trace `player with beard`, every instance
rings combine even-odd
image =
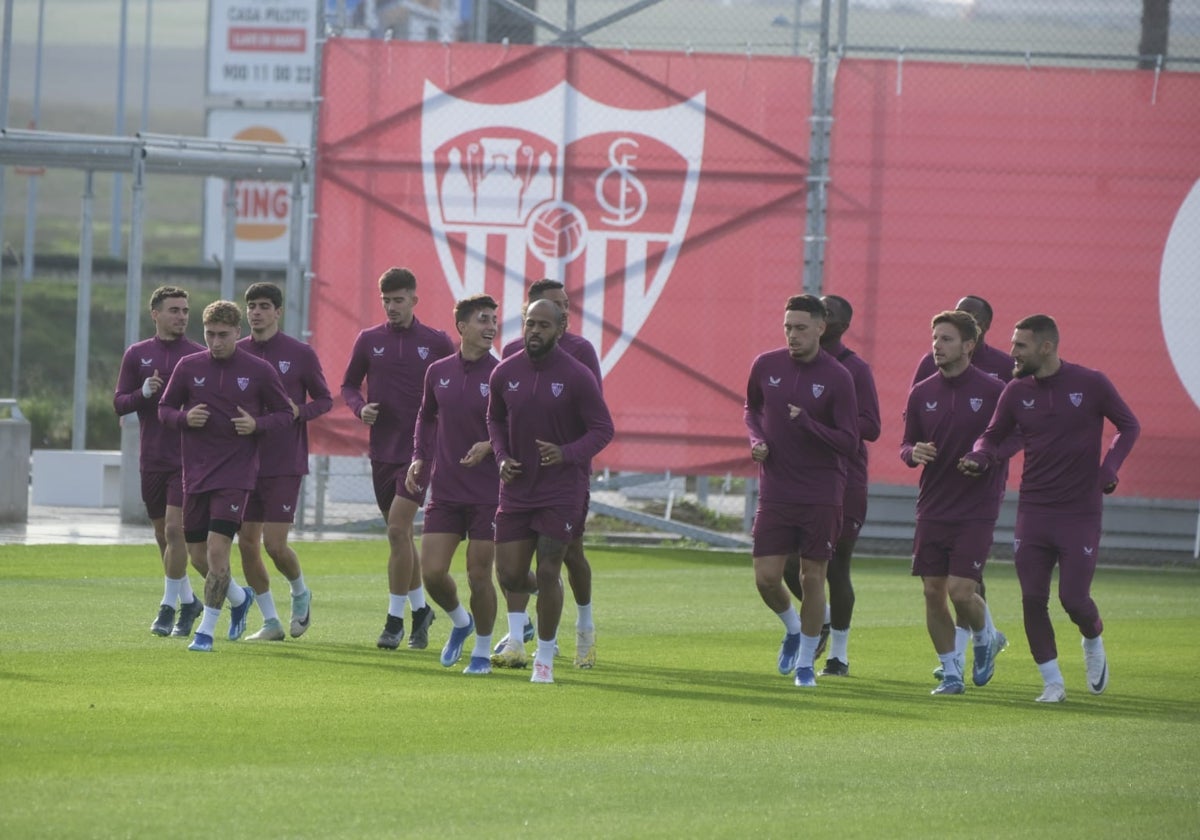
[[[168,429],[160,422],[157,409],[162,390],[178,362],[185,356],[205,351],[205,347],[187,338],[186,333],[189,317],[188,291],[172,286],[162,286],[152,293],[149,310],[156,329],[152,338],[131,345],[124,353],[113,400],[114,409],[120,417],[136,412],[139,425],[141,492],[148,516],[152,523],[164,570],[164,589],[158,613],[150,629],[155,636],[190,637],[194,622],[203,610],[203,602],[195,596],[187,573],[188,555],[183,528],[183,494],[180,437],[177,431]],[[207,574],[203,555],[195,558],[198,571]],[[175,604],[179,602],[178,618]]]
[[[595,630],[592,605],[592,571],[584,551],[584,533],[578,533],[568,546],[564,559],[568,582],[577,605],[575,667],[589,668],[595,665]],[[505,592],[509,631],[495,648],[492,663],[501,667],[524,667],[525,655],[523,642],[533,637],[534,629],[527,615],[528,595],[524,593]],[[590,341],[565,329],[556,341],[559,347],[591,370],[603,391],[602,375],[598,355]],[[544,299],[553,302],[566,316],[569,312],[569,300],[562,282],[550,279],[540,279],[529,286],[526,305]],[[501,357],[506,358],[524,350],[523,339],[518,338],[505,345]]]
[[[1054,566],[1059,566],[1058,598],[1071,619],[1080,630],[1089,692],[1099,694],[1107,687],[1109,675],[1102,637],[1103,623],[1090,591],[1098,557],[1104,494],[1111,494],[1118,485],[1118,472],[1141,432],[1137,419],[1104,373],[1059,359],[1059,331],[1053,318],[1039,313],[1017,322],[1013,336],[1014,380],[1005,387],[989,425],[971,452],[962,457],[958,467],[968,475],[980,475],[998,467],[1003,441],[1016,431],[1023,442],[1024,460],[1014,536],[1014,561],[1021,589],[1026,637],[1045,686],[1038,702],[1062,702],[1066,696],[1048,604]],[[1105,419],[1117,428],[1106,452],[1100,458]]]
[[[420,564],[424,584],[431,598],[447,612],[453,626],[439,661],[446,668],[459,662],[466,639],[474,632],[477,638],[465,674],[485,675],[491,672],[490,649],[498,598],[492,580],[495,550],[494,529],[500,478],[488,436],[486,420],[490,374],[499,362],[490,351],[497,332],[496,300],[483,294],[457,301],[454,312],[456,328],[461,337],[460,352],[431,364],[426,373],[424,394],[415,426],[413,458],[406,475],[406,488],[415,495],[430,487],[420,548]],[[455,552],[465,535],[467,540],[466,561],[471,609],[468,613],[459,600],[456,583],[448,572]]]
[[[492,373],[489,384],[488,431],[502,480],[496,522],[496,563],[498,579],[505,590],[538,594],[538,639],[531,682],[553,683],[553,660],[563,601],[560,573],[567,547],[583,527],[591,461],[613,437],[613,422],[593,373],[556,345],[566,325],[566,314],[550,300],[538,300],[528,306],[524,324],[524,351],[501,362]],[[536,571],[530,571],[536,555]]]
[[[992,544],[995,524],[1005,487],[1005,469],[994,469],[985,481],[968,478],[957,469],[958,460],[970,450],[990,419],[1005,385],[970,363],[978,333],[977,323],[966,311],[942,311],[932,319],[932,354],[939,371],[913,387],[908,397],[900,457],[910,467],[921,467],[913,548],[912,575],[922,577],[927,627],[944,674],[933,695],[964,694],[965,649],[970,638],[974,643],[973,681],[979,687],[988,683],[994,672],[996,654],[1005,645],[1001,635],[989,627],[985,617],[987,606],[977,591]],[[1009,457],[1020,445],[1015,435],[1006,444],[1002,457]],[[953,603],[957,621],[951,615],[947,600]]]
[[[778,658],[780,674],[795,672],[795,685],[806,688],[817,686],[813,664],[825,615],[825,571],[838,538],[847,478],[847,464],[858,449],[858,412],[854,381],[848,370],[819,346],[826,323],[826,310],[819,297],[801,294],[788,299],[783,320],[787,347],[761,354],[754,360],[748,379],[744,418],[749,434],[751,459],[759,465],[759,501],[753,527],[753,563],[758,594],[786,627]],[[798,555],[803,594],[799,615],[782,579],[786,562],[791,555]]]
[[[966,312],[974,318],[979,328],[979,337],[971,357],[971,364],[1005,383],[1013,379],[1013,363],[1010,355],[986,343],[985,337],[993,321],[993,309],[987,300],[975,295],[966,295],[957,302],[953,309]],[[931,353],[926,353],[922,357],[913,377],[912,384],[914,385],[937,372],[938,367]]]
[[[825,618],[815,656],[819,658],[824,651],[826,641],[832,636],[832,647],[821,676],[845,676],[849,675],[848,640],[855,600],[850,571],[852,556],[867,510],[868,482],[868,457],[866,442],[876,441],[880,435],[881,424],[877,391],[870,365],[841,341],[850,325],[853,313],[852,306],[846,299],[836,295],[825,295],[821,299],[827,310],[826,328],[820,339],[821,348],[840,362],[850,373],[854,381],[858,411],[859,444],[854,457],[849,460],[840,531],[827,571],[828,597]],[[791,557],[785,569],[785,582],[798,599],[803,600],[798,557]]]

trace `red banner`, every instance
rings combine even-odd
[[[417,317],[453,333],[452,302],[468,294],[486,291],[502,303],[502,343],[519,336],[522,297],[529,282],[545,276],[565,281],[573,306],[570,327],[597,345],[618,437],[596,460],[596,467],[717,473],[748,467],[741,408],[749,362],[754,354],[779,342],[783,299],[796,292],[804,220],[809,64],[788,59],[333,40],[326,47],[319,155],[318,218],[312,315],[313,339],[332,382],[340,377],[354,332],[382,319],[375,279],[389,265],[408,265],[419,277]],[[314,425],[314,442],[321,452],[365,452],[361,428],[347,412],[334,410],[332,421]]]
[[[695,474],[752,473],[741,415],[746,375],[756,353],[782,345],[782,303],[801,288],[811,78],[808,60],[334,39],[325,44],[311,322],[314,342],[335,392],[356,331],[383,320],[375,279],[390,265],[407,265],[419,276],[417,317],[452,334],[453,301],[483,291],[501,302],[502,342],[517,337],[524,290],[533,278],[563,279],[572,300],[571,329],[594,341],[618,435],[595,466]],[[1200,76],[1144,74],[904,63],[843,60],[838,71],[826,290],[847,296],[857,312],[846,341],[875,368],[885,425],[872,451],[872,481],[910,484],[916,479],[899,463],[900,414],[911,375],[928,344],[928,318],[969,292],[989,298],[997,313],[989,342],[1006,350],[1013,321],[1043,311],[1061,322],[1064,358],[1107,371],[1143,422],[1143,436],[1122,474],[1122,492],[1153,497],[1200,496],[1200,417],[1159,323],[1159,276],[1169,231],[1199,171]],[[357,455],[366,449],[362,426],[342,406],[313,428],[314,451]]]
[[[1140,420],[1142,435],[1121,472],[1121,494],[1159,498],[1200,497],[1200,411],[1183,384],[1189,378],[1200,401],[1200,344],[1193,353],[1165,336],[1166,300],[1174,296],[1195,336],[1200,315],[1200,250],[1189,262],[1190,298],[1162,269],[1169,235],[1200,172],[1200,75],[986,67],[845,60],[838,70],[826,289],[849,298],[857,312],[846,341],[872,363],[880,395],[884,432],[872,451],[871,481],[910,484],[915,478],[897,457],[907,390],[920,356],[929,351],[929,319],[967,294],[983,296],[996,312],[987,343],[1008,352],[1015,322],[1032,313],[1050,314],[1060,325],[1062,358],[1106,372]],[[1200,243],[1200,214],[1192,213],[1188,240]]]

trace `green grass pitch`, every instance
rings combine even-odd
[[[305,638],[278,643],[227,642],[222,618],[213,655],[189,654],[182,640],[150,636],[162,577],[152,547],[0,546],[0,837],[71,837],[838,837],[1196,837],[1200,822],[1200,579],[1194,571],[1100,569],[1093,590],[1104,614],[1112,680],[1104,696],[1087,694],[1077,631],[1052,604],[1069,700],[1052,708],[1033,703],[1041,685],[1021,629],[1019,593],[1011,564],[989,569],[989,602],[1010,642],[991,685],[959,697],[932,698],[934,656],[925,631],[920,587],[902,560],[856,559],[857,606],[850,646],[851,676],[801,691],[774,670],[782,626],[759,601],[745,555],[674,549],[592,548],[599,662],[592,672],[572,669],[574,609],[567,598],[555,686],[530,685],[528,670],[470,678],[437,662],[451,622],[439,614],[426,651],[380,652],[374,645],[386,608],[385,549],[381,542],[313,542],[297,546],[314,596],[313,626]],[[276,575],[275,594],[287,619],[286,585]],[[466,592],[460,556],[454,564],[461,591]]]

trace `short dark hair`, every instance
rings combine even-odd
[[[561,289],[565,288],[564,284],[560,281],[547,278],[543,278],[532,283],[528,289],[527,298],[528,303],[541,299],[547,291]]]
[[[931,322],[931,329],[942,323],[946,323],[955,327],[963,341],[978,341],[980,331],[978,323],[970,313],[962,310],[946,310],[934,316]]]
[[[1021,319],[1015,326],[1015,330],[1028,330],[1032,332],[1037,343],[1048,339],[1056,348],[1059,342],[1059,334],[1056,322],[1050,316],[1042,314],[1035,314]]]
[[[416,291],[417,281],[414,273],[409,268],[393,267],[387,270],[380,276],[378,283],[381,293],[405,290]]]
[[[809,294],[802,294],[800,295],[794,295],[788,298],[785,311],[798,311],[807,312],[825,321],[828,316],[827,310],[819,297]]]
[[[455,324],[469,321],[477,311],[487,309],[497,309],[499,304],[488,294],[478,294],[457,301],[454,310]]]
[[[851,322],[853,314],[853,308],[847,299],[838,295],[823,295],[822,302],[824,303],[828,320],[840,321],[839,315],[844,315],[844,322],[848,327]],[[832,302],[833,306],[829,306]]]
[[[994,315],[992,308],[987,300],[977,295],[966,295],[960,299],[956,307],[961,309],[964,302],[973,301],[978,307],[982,316],[982,322],[978,317],[976,320],[982,330],[991,325]]]
[[[150,301],[150,309],[154,310],[158,310],[165,299],[180,297],[186,299],[190,296],[186,290],[174,286],[166,285],[156,288],[153,292]]]
[[[257,282],[250,285],[247,289],[244,296],[244,300],[248,303],[254,300],[264,299],[269,300],[276,309],[281,308],[283,304],[283,297],[282,292],[276,284],[268,282]]]

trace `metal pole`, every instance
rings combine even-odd
[[[290,218],[289,254],[286,272],[285,295],[284,331],[294,337],[303,339],[304,326],[301,321],[302,306],[301,275],[303,270],[301,248],[303,217],[303,173],[298,173],[293,177],[292,184]]]
[[[232,301],[234,294],[235,253],[236,237],[237,209],[236,180],[227,177],[225,184],[225,224],[224,255],[221,266],[220,289],[221,299]]]
[[[34,272],[37,207],[38,190],[40,182],[37,174],[28,175],[25,229],[23,249],[23,261],[22,280],[31,280]],[[37,32],[35,55],[35,68],[32,116],[30,128],[36,129],[40,120],[40,105],[42,62],[44,37],[44,20],[45,0],[39,0]]]
[[[832,116],[830,112],[829,34],[830,28],[831,0],[822,0],[819,34],[819,44],[813,83],[813,102],[810,120],[810,155],[806,202],[806,228],[804,240],[804,268],[803,285],[805,293],[821,295],[825,255],[828,172],[828,141]]]
[[[125,135],[125,105],[128,0],[121,0],[119,22],[119,50],[118,61],[115,135],[120,137]],[[122,195],[123,183],[122,174],[114,173],[112,201],[111,226],[109,241],[110,256],[119,257],[121,252],[122,207],[123,199]]]
[[[4,0],[2,43],[0,41],[0,126],[7,126],[8,120],[11,50],[12,44],[13,0]],[[4,231],[5,179],[7,167],[0,165],[0,246],[4,240]],[[0,281],[3,274],[3,253],[0,249]],[[16,399],[16,380],[12,384],[12,397]]]
[[[14,283],[14,301],[12,347],[11,390],[12,398],[16,400],[19,396],[21,361],[22,322],[23,310],[23,281],[18,277]],[[11,248],[6,249],[11,253]]]
[[[129,243],[129,256],[127,264],[127,288],[125,345],[129,346],[139,339],[142,304],[142,272],[144,193],[145,161],[140,153],[134,160]]]
[[[86,420],[92,275],[93,223],[93,172],[89,169],[85,174],[85,184],[81,206],[81,220],[76,321],[73,404],[72,449],[78,451],[86,449]]]
[[[152,32],[152,10],[153,0],[146,0],[146,13],[142,73],[142,98],[140,120],[140,129],[144,134],[148,129],[149,99]]]

